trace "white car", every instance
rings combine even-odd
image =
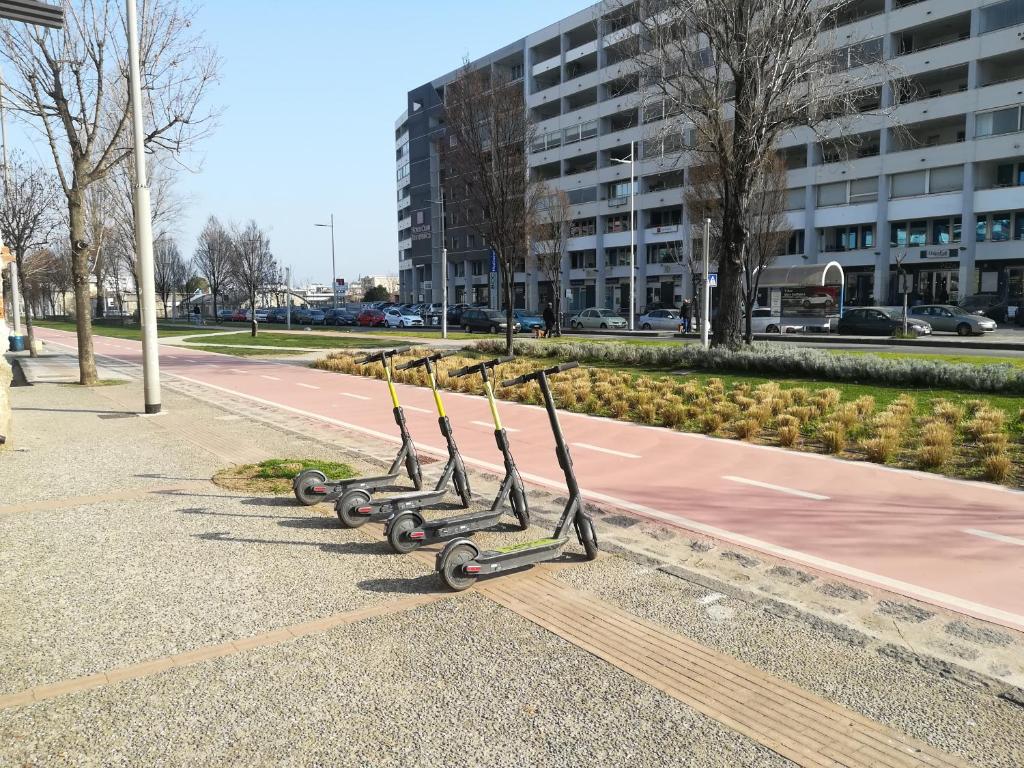
[[[391,307],[384,311],[385,321],[385,325],[390,328],[423,327],[423,321],[422,317],[407,310],[402,310],[396,307]]]
[[[258,308],[255,313],[255,318],[257,322],[267,322],[269,314],[269,309],[265,308]]]
[[[781,317],[773,313],[770,308],[756,308],[752,311],[751,324],[752,332],[761,334],[786,333],[797,333],[803,331],[804,327],[801,325],[790,323],[783,323]]]
[[[678,332],[683,322],[678,311],[674,310],[660,309],[656,310],[652,310],[645,314],[640,316],[638,322],[639,327],[643,330],[666,330]]]

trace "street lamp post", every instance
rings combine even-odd
[[[447,307],[448,303],[447,266],[447,255],[445,223],[444,196],[439,177],[438,180],[439,201],[428,200],[427,202],[431,204],[438,204],[440,208],[441,259],[442,286],[441,333],[442,339],[448,339]]]
[[[709,277],[710,259],[710,238],[711,218],[706,218],[704,229],[703,256],[703,269],[702,326],[702,345],[706,350],[709,346],[709,333],[711,312],[710,303],[710,281]]]
[[[338,306],[337,293],[337,286],[336,282],[337,278],[336,267],[334,225],[334,218],[333,213],[330,216],[330,224],[314,224],[318,227],[329,227],[331,231],[332,272],[331,283],[331,287],[333,295],[333,306],[336,310]]]
[[[635,142],[631,142],[629,160],[612,158],[613,162],[630,165],[630,212],[631,216],[630,227],[630,260],[629,283],[629,308],[628,323],[630,332],[635,330],[635,310],[636,306],[635,295],[635,243],[636,239],[635,232],[636,223],[635,218]]]
[[[129,71],[136,184],[134,197],[135,231],[138,260],[140,319],[142,333],[145,410],[147,414],[159,414],[161,407],[158,336],[157,327],[150,190],[147,181],[138,36],[136,0],[126,0],[126,15],[129,55]]]

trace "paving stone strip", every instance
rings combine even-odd
[[[322,633],[334,628],[373,618],[406,611],[450,597],[442,592],[405,598],[350,612],[341,613],[281,628],[247,638],[201,647],[189,652],[151,660],[91,675],[39,686],[14,694],[0,696],[0,709],[22,706],[123,681],[143,678],[175,668],[186,667],[206,661],[255,649],[273,646],[304,636]]]
[[[938,766],[963,768],[969,764],[727,656],[558,583],[543,573],[531,580],[483,582],[477,591],[520,615],[765,746],[801,766],[842,766],[856,768]]]
[[[209,485],[208,481],[197,481],[190,484],[180,484],[168,487],[152,488],[140,488],[129,490],[111,490],[98,494],[65,497],[21,504],[0,506],[0,517],[8,515],[45,511],[55,511],[118,501],[140,500],[152,495],[170,494],[194,491]]]

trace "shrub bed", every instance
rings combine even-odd
[[[965,407],[944,399],[935,399],[920,408],[912,397],[904,393],[879,412],[874,396],[843,399],[841,390],[833,388],[784,387],[775,382],[725,384],[721,378],[701,379],[646,375],[608,368],[580,367],[552,379],[552,393],[558,406],[567,410],[680,430],[822,453],[904,467],[921,468],[950,475],[1019,485],[1024,479],[1021,447],[1015,443],[1004,413],[976,400]],[[448,372],[474,361],[470,357],[454,356],[439,362],[436,379],[441,388],[472,394],[483,394],[479,377],[450,378]],[[316,368],[383,379],[381,365],[357,366],[353,354],[337,353],[314,363]],[[500,398],[532,404],[541,404],[540,388],[534,382],[526,386],[495,389]],[[544,361],[524,356],[499,368],[498,382],[535,369]],[[428,384],[424,369],[394,372],[396,381],[421,386]],[[404,353],[398,360],[418,356],[421,350]]]
[[[586,342],[558,343],[519,340],[514,342],[516,354],[579,361],[583,363],[603,363],[654,369],[697,369],[709,371],[826,379],[838,382],[874,383],[891,386],[939,388],[991,393],[1024,394],[1024,370],[1008,364],[975,365],[923,359],[882,357],[877,355],[834,355],[827,351],[757,343],[739,350],[715,348],[705,350],[700,345],[654,346]],[[504,342],[482,341],[474,345],[474,349],[491,354],[504,354]]]

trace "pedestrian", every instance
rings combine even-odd
[[[684,299],[680,311],[681,320],[682,320],[683,331],[687,333],[691,332],[692,305],[689,299]]]
[[[556,319],[552,303],[548,302],[543,313],[543,319],[545,323],[545,337],[552,337],[555,327]]]

